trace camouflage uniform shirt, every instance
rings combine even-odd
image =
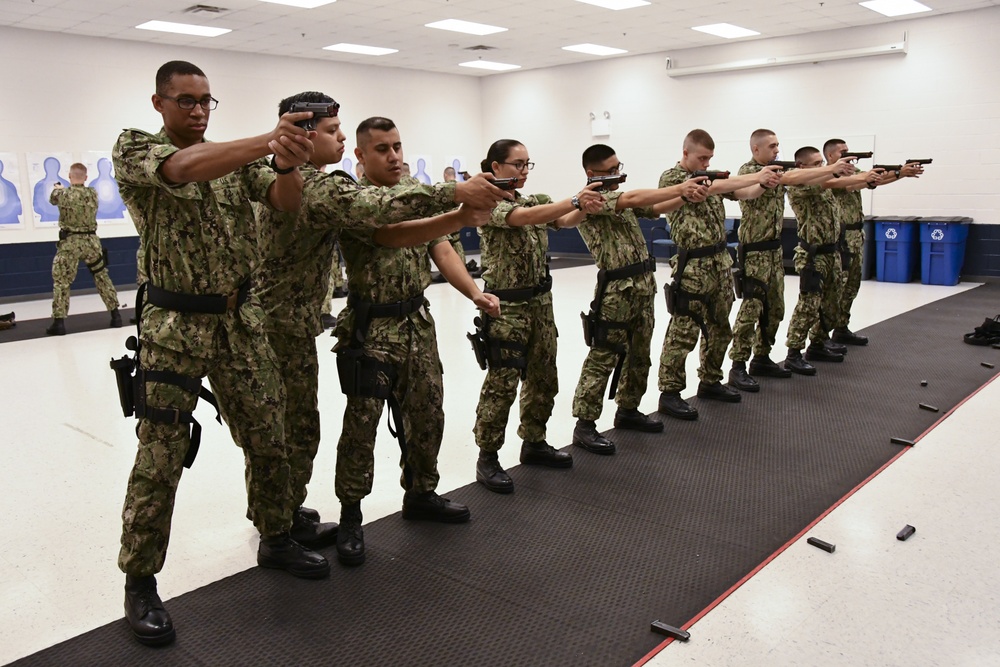
[[[753,243],[780,239],[784,214],[784,203],[786,187],[779,184],[773,188],[765,190],[763,194],[757,198],[738,201],[742,213],[738,234],[741,243]],[[759,173],[765,166],[752,159],[740,167],[738,175]]]
[[[832,190],[823,188],[819,185],[801,185],[788,188],[789,200],[798,222],[798,238],[808,244],[819,245],[836,243],[839,237],[838,207]]]
[[[525,197],[516,192],[514,201],[502,200],[494,209],[489,222],[478,230],[482,238],[481,249],[482,263],[486,268],[482,277],[490,290],[505,290],[532,287],[541,283],[546,277],[549,225],[509,226],[506,218],[514,208],[548,204],[552,202],[551,196],[541,194]]]
[[[96,215],[98,207],[98,199],[96,190],[83,185],[73,185],[69,188],[53,188],[48,201],[59,208],[59,225],[60,229],[73,232],[91,233],[96,232],[97,226]]]
[[[616,212],[617,202],[622,193],[617,191],[604,194],[604,208],[598,213],[588,215],[578,228],[599,269],[614,270],[646,260],[650,254],[638,223],[636,212],[642,217],[653,218],[658,216],[650,209],[624,209]],[[635,287],[635,294],[653,294],[656,290],[655,280],[652,271],[625,279],[610,281],[607,288],[608,292],[620,292]]]
[[[671,237],[679,247],[688,250],[715,245],[726,240],[725,219],[725,211],[721,196],[711,195],[704,202],[689,203],[668,214],[671,230]],[[675,167],[664,172],[660,177],[658,187],[663,188],[679,184],[691,178],[691,173],[682,167],[679,162]],[[693,262],[708,262],[717,263],[719,269],[729,269],[732,265],[732,260],[728,252],[722,252],[708,257],[691,260]]]

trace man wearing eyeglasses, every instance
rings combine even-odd
[[[184,465],[191,465],[201,430],[191,414],[200,395],[207,395],[200,381],[207,376],[233,436],[245,453],[249,513],[259,533],[258,564],[306,578],[326,577],[330,568],[324,557],[291,540],[292,508],[287,505],[289,467],[284,446],[283,422],[284,390],[262,326],[264,313],[248,285],[257,254],[251,200],[281,210],[298,209],[303,181],[296,168],[308,160],[313,146],[306,131],[293,123],[310,118],[310,113],[284,114],[273,130],[258,136],[218,144],[204,141],[211,111],[217,107],[204,72],[189,62],[170,61],[159,68],[151,104],[162,115],[163,127],[155,135],[131,128],[120,135],[112,153],[119,189],[140,234],[140,274],[145,276],[145,306],[137,312],[140,344],[136,408],[139,444],[125,499],[119,566],[126,575],[125,614],[136,640],[149,645],[167,644],[175,638],[174,626],[158,595],[154,575],[163,568],[175,495]],[[274,153],[269,169],[262,157]]]
[[[615,429],[657,432],[663,431],[663,423],[642,413],[638,408],[646,389],[651,360],[650,349],[654,320],[656,286],[654,277],[656,262],[649,252],[636,216],[655,219],[660,213],[662,204],[683,197],[691,201],[703,201],[707,191],[704,177],[688,180],[668,188],[619,191],[620,183],[625,181],[624,167],[611,146],[596,144],[583,151],[582,164],[588,179],[603,178],[609,181],[601,187],[603,206],[597,213],[574,212],[559,222],[560,227],[579,225],[579,230],[600,271],[590,313],[584,316],[584,333],[590,350],[584,362],[573,400],[573,416],[578,419],[573,435],[573,444],[594,453],[608,455],[616,453],[616,445],[597,431],[596,422],[603,410],[603,394],[611,377],[609,396],[618,406],[614,420]]]

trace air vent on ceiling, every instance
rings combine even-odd
[[[494,50],[498,47],[493,47],[485,45],[474,45],[476,46],[465,47],[464,51],[465,50],[476,51],[483,51]]]
[[[183,13],[200,14],[211,14],[216,15],[231,11],[227,9],[215,6],[201,4],[197,4],[189,7],[183,10]]]

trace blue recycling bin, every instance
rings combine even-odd
[[[877,217],[873,219],[877,251],[876,274],[877,281],[904,283],[910,282],[915,274],[919,261],[919,240],[917,222],[920,218],[913,216],[899,216],[895,217]]]
[[[924,217],[920,219],[921,265],[921,283],[933,285],[957,285],[964,260],[965,248],[972,219],[968,217]]]

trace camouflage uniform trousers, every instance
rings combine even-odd
[[[754,355],[768,356],[774,345],[777,331],[785,313],[784,294],[784,269],[782,257],[782,249],[778,248],[773,250],[747,252],[744,264],[744,276],[757,280],[764,284],[767,290],[768,326],[766,331],[760,324],[760,318],[765,304],[758,298],[747,298],[744,286],[744,298],[739,309],[733,329],[733,340],[729,355],[732,360],[738,362],[749,361],[752,351]]]
[[[728,317],[735,299],[730,271],[710,265],[701,267],[695,262],[688,264],[681,279],[682,290],[704,297],[704,301],[691,301],[690,307],[692,312],[702,317],[708,333],[707,340],[702,336],[698,374],[703,383],[713,384],[722,380],[723,376],[721,368],[733,333]],[[664,392],[681,392],[686,386],[685,361],[698,342],[701,329],[692,317],[674,315],[669,322],[661,353],[658,377],[659,391]]]
[[[372,320],[364,347],[366,355],[394,366],[398,375],[393,394],[400,405],[407,449],[401,455],[400,465],[403,470],[400,481],[402,488],[420,493],[435,490],[439,480],[437,461],[444,430],[442,367],[438,351],[434,321],[424,308],[402,319],[380,318]],[[335,491],[342,504],[351,504],[361,500],[371,492],[374,472],[374,448],[378,426],[386,401],[378,398],[348,396],[343,421],[342,432],[337,449]]]
[[[332,255],[330,281],[326,297],[323,303],[322,314],[330,315],[333,314],[333,307],[332,302],[334,298],[334,291],[339,288],[342,288],[347,284],[343,274],[342,261],[339,246],[336,246]]]
[[[634,409],[638,407],[646,390],[651,363],[650,352],[653,329],[656,294],[637,294],[633,287],[623,291],[606,293],[601,304],[601,320],[625,324],[627,329],[611,329],[608,334],[608,344],[625,346],[626,352],[615,400],[619,408]],[[604,393],[609,379],[618,362],[618,353],[606,347],[591,347],[584,362],[573,400],[573,416],[579,419],[596,421],[602,413]]]
[[[850,254],[849,264],[844,272],[844,281],[835,328],[848,327],[850,320],[853,303],[859,293],[862,277],[862,271],[865,235],[863,230],[846,230],[846,240]]]
[[[103,264],[103,249],[99,238],[94,234],[73,234],[57,243],[57,251],[52,265],[53,295],[52,318],[66,318],[69,310],[70,286],[77,274],[79,262],[81,258],[88,267],[99,263]],[[109,311],[119,308],[117,293],[107,271],[107,266],[92,274],[94,281],[103,302]]]
[[[840,258],[837,253],[817,255],[814,260],[815,269],[821,277],[821,292],[801,293],[789,323],[788,336],[786,344],[788,349],[801,350],[805,347],[807,335],[815,342],[821,342],[832,327],[834,313],[829,310],[829,305],[838,303],[841,286]],[[800,274],[806,263],[807,254],[802,248],[798,247],[795,252],[795,268]]]
[[[237,320],[229,329],[229,336],[218,334],[221,345],[202,356],[193,356],[143,341],[139,361],[144,369],[171,371],[193,377],[208,377],[224,418],[236,443],[244,450],[246,483],[251,518],[262,537],[272,537],[286,532],[291,528],[292,507],[287,504],[289,468],[284,447],[283,410],[285,397],[274,356],[262,331],[253,331]],[[129,478],[122,516],[123,530],[118,564],[122,571],[133,576],[153,575],[161,570],[166,556],[175,496],[190,443],[189,425],[157,423],[144,418],[138,421],[138,452]],[[147,382],[147,406],[191,411],[195,406],[197,397],[172,384]],[[263,318],[263,313],[257,312],[257,322]]]
[[[524,302],[502,302],[500,318],[489,318],[489,334],[496,339],[525,345],[527,365],[525,379],[521,384],[519,437],[526,441],[537,442],[545,440],[547,421],[551,416],[558,387],[556,359],[558,333],[554,319],[551,293],[544,293]],[[519,368],[489,368],[481,390],[474,433],[477,445],[483,452],[497,452],[503,446],[510,409],[517,395],[517,387],[521,378]],[[510,350],[503,350],[504,358],[510,358]]]
[[[305,502],[307,493],[306,488],[311,479],[314,459],[318,451],[321,436],[320,415],[318,404],[319,378],[319,365],[315,338],[268,332],[268,338],[275,355],[285,391],[284,425],[286,449],[289,467],[289,506],[296,509]]]

